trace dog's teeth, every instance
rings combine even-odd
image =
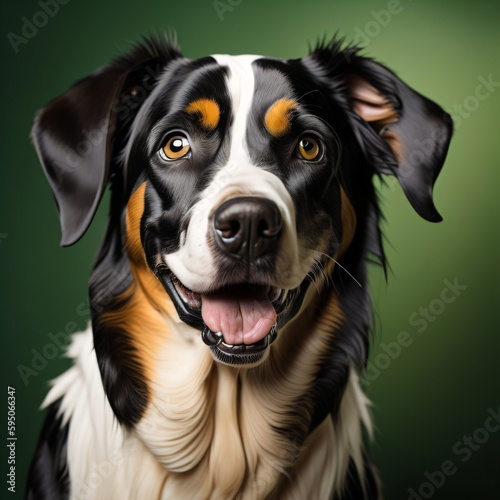
[[[201,300],[201,296],[198,294],[191,291],[190,290],[187,294],[187,302],[189,306],[193,309],[200,309],[202,305]]]
[[[237,345],[226,344],[225,342],[221,342],[219,346],[222,350],[228,353],[233,354],[241,354],[245,353],[247,346],[244,344],[235,344]]]
[[[277,328],[277,324],[275,323],[271,329],[268,335],[269,335],[269,344],[270,344],[276,340],[278,334],[276,328]]]
[[[172,281],[182,301],[186,304],[193,309],[200,309],[202,304],[201,301],[201,294],[196,293],[184,286],[176,276],[172,274]]]

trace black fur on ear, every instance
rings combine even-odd
[[[78,82],[68,91],[55,99],[37,114],[32,131],[32,139],[55,198],[59,214],[62,232],[61,246],[69,246],[79,240],[89,226],[96,211],[113,167],[114,153],[143,102],[155,86],[157,78],[170,61],[182,57],[179,48],[166,37],[162,38],[151,37],[136,45],[129,54],[119,57]]]
[[[432,197],[433,186],[445,160],[453,129],[451,117],[436,104],[410,88],[387,68],[371,59],[359,55],[359,47],[341,48],[342,40],[334,40],[328,44],[321,43],[304,61],[306,65],[312,66],[332,91],[333,97],[344,107],[359,144],[375,172],[395,175],[409,201],[418,214],[427,220],[434,222],[442,220],[434,205]]]

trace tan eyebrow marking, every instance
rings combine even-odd
[[[220,108],[218,104],[215,100],[203,98],[191,102],[184,110],[190,114],[194,114],[198,115],[202,126],[209,130],[214,130],[218,125],[220,118]]]
[[[295,100],[282,98],[273,103],[269,108],[265,115],[264,122],[266,128],[270,134],[276,137],[284,135],[290,128],[293,109],[297,108],[298,104]]]

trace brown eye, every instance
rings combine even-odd
[[[310,136],[304,136],[300,141],[298,147],[298,152],[302,158],[308,161],[312,161],[318,159],[321,153],[321,148],[318,140]]]
[[[160,151],[160,156],[165,160],[176,160],[186,156],[190,151],[190,145],[188,139],[183,135],[179,134],[175,134],[168,138],[167,142]]]

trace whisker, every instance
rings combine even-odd
[[[336,260],[333,257],[332,259],[333,261],[353,279],[359,287],[363,288],[362,284],[343,266]]]
[[[310,251],[317,252],[321,254],[331,260],[337,265],[345,272],[357,283],[359,287],[363,288],[363,286],[349,271],[334,258],[325,253],[315,249],[309,249]]]
[[[315,271],[314,267],[318,265],[318,263],[315,258],[311,271],[307,274],[307,276],[314,285],[319,295],[320,291],[321,292],[315,278]]]
[[[323,282],[328,282],[329,278],[320,260],[316,259],[315,258],[315,262],[316,262],[320,272],[322,274],[323,278]]]
[[[317,291],[320,293],[325,284],[329,281],[330,278],[326,272],[323,265],[319,259],[316,258],[315,257],[311,267],[311,271],[307,274],[307,278],[309,278],[311,282],[315,285]],[[317,279],[321,280],[317,283]]]

